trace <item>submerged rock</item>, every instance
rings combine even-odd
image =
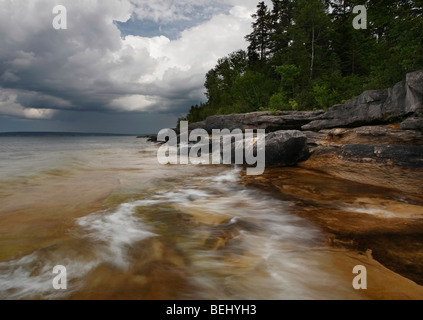
[[[266,190],[282,200],[293,202],[292,212],[320,226],[322,231],[326,233],[329,244],[337,248],[346,248],[363,252],[372,250],[374,258],[392,270],[418,283],[423,286],[423,218],[423,198],[421,193],[414,195],[407,194],[403,189],[384,188],[343,180],[315,170],[307,170],[300,168],[273,168],[260,177],[252,176],[243,176],[243,182],[250,187]],[[320,163],[331,168],[336,172],[347,173],[348,167],[341,167],[348,162],[327,162]],[[380,170],[379,175],[386,174],[391,184],[401,183],[394,170]],[[358,167],[350,166],[351,170],[357,169],[362,171],[364,177],[369,173],[366,169],[367,164],[353,163]],[[418,188],[418,178],[422,179],[422,170],[419,177],[415,177],[414,182]],[[410,176],[419,174],[417,170],[410,170]],[[348,269],[350,275],[353,267],[356,263]],[[372,279],[377,274],[373,272]],[[389,280],[394,275],[386,277]],[[400,289],[396,286],[395,291]]]

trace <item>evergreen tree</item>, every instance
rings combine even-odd
[[[296,2],[292,0],[272,0],[273,6],[270,16],[271,26],[271,30],[269,40],[269,49],[272,54],[277,65],[282,64],[283,57],[286,53],[290,43],[291,39],[289,32],[289,28],[293,23],[293,18],[294,10]],[[279,59],[278,63],[276,61]]]
[[[257,12],[251,16],[256,20],[252,23],[253,32],[246,36],[246,40],[250,43],[248,49],[249,58],[253,60],[257,60],[257,57],[260,61],[264,61],[268,56],[270,52],[269,44],[271,25],[270,13],[267,6],[264,2],[260,2],[257,7]]]
[[[309,76],[310,80],[313,79],[317,59],[322,59],[331,55],[328,53],[329,47],[330,25],[330,20],[327,14],[328,9],[325,3],[320,0],[299,0],[294,16],[294,23],[292,27],[293,31],[293,40],[296,50],[302,53],[307,52],[308,59],[304,55],[298,57],[302,60],[302,64],[305,65],[308,60],[309,70]]]
[[[244,38],[249,42],[248,51],[239,50],[219,60],[216,66],[207,73],[205,83],[207,102],[203,104],[192,106],[187,119],[191,122],[200,121],[211,115],[245,112],[260,110],[307,110],[317,108],[328,108],[335,104],[344,102],[366,89],[377,89],[391,86],[404,78],[405,73],[423,68],[423,0],[272,0],[272,7],[270,11],[265,2],[260,2],[257,7],[257,12],[253,15],[252,32]],[[368,28],[359,30],[353,29],[353,8],[358,5],[366,5],[368,18]]]

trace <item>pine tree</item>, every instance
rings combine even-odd
[[[325,3],[319,0],[299,0],[297,9],[294,15],[294,23],[293,27],[294,33],[294,37],[293,41],[296,42],[296,49],[303,51],[299,48],[304,45],[309,57],[309,75],[310,81],[313,77],[315,72],[316,59],[318,58],[323,59],[324,56],[328,56],[327,51],[329,46],[330,26],[330,20],[327,14],[328,10]],[[305,63],[305,57],[302,56],[303,64]]]
[[[271,26],[271,30],[269,40],[269,49],[273,56],[277,55],[281,56],[285,54],[289,46],[291,39],[289,32],[289,28],[293,23],[293,18],[294,10],[296,2],[292,0],[272,0],[273,6],[270,16]]]
[[[252,25],[253,29],[252,33],[246,36],[246,40],[250,43],[248,49],[249,58],[253,60],[258,59],[264,62],[270,53],[269,43],[271,26],[271,16],[267,6],[264,2],[260,2],[257,7],[257,12],[251,16],[255,19]]]

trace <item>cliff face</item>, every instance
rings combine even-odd
[[[337,177],[357,182],[391,188],[397,188],[410,193],[423,194],[423,123],[423,69],[406,75],[406,80],[388,89],[368,91],[342,105],[336,105],[327,111],[299,112],[282,112],[277,115],[268,112],[215,116],[210,117],[203,122],[191,124],[190,129],[202,128],[212,133],[213,129],[264,129],[268,132],[275,132],[290,130],[303,131],[296,133],[297,138],[301,136],[300,140],[308,146],[309,152],[303,147],[297,149],[302,152],[298,157],[290,156],[298,161],[289,165],[299,164],[304,168],[318,170]],[[277,158],[282,156],[275,145],[274,137],[269,133],[266,137],[266,157],[271,157],[266,161],[266,165],[281,165]]]

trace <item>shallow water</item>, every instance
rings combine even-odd
[[[296,198],[279,199],[266,192],[242,185],[242,171],[225,166],[162,166],[157,163],[155,146],[148,144],[143,139],[102,137],[98,138],[40,138],[29,140],[7,138],[0,140],[0,220],[0,299],[360,299],[365,297],[351,287],[352,276],[345,276],[345,271],[335,267],[341,253],[327,246],[325,235],[317,225],[297,215],[298,203]],[[51,284],[55,276],[52,269],[57,265],[65,266],[67,271],[67,290],[55,290]]]

